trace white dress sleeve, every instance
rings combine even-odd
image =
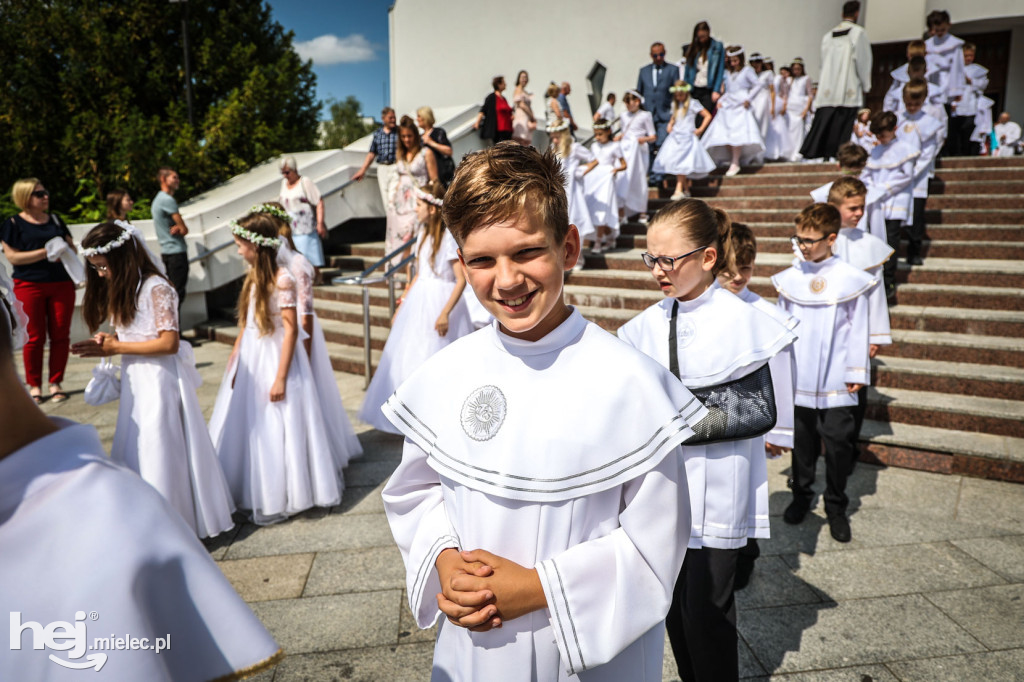
[[[442,240],[438,254],[440,261],[450,263],[453,261],[457,261],[459,257],[458,252],[458,245],[450,231],[445,228],[442,233]]]
[[[278,306],[280,309],[289,308],[297,308],[298,304],[298,299],[296,282],[292,275],[286,269],[281,268],[277,274],[276,283],[277,290],[276,293]]]
[[[653,122],[652,116],[649,112],[645,112],[646,115],[641,117],[642,132],[642,136],[647,137],[656,135],[656,131]]]
[[[892,345],[890,319],[881,276],[881,267],[868,271],[878,279],[878,283],[867,293],[868,305],[868,318],[869,340],[870,344],[881,345]]]
[[[178,320],[178,297],[174,288],[161,278],[154,277],[158,282],[152,286],[150,292],[154,329],[158,334],[163,331],[178,331],[179,327]]]
[[[392,533],[401,552],[406,572],[406,585],[410,608],[419,627],[426,628],[431,626],[440,614],[435,595],[441,591],[440,581],[434,565],[438,555],[446,548],[460,548],[459,540],[450,524],[444,504],[442,488],[438,474],[428,466],[426,453],[410,440],[406,439],[401,462],[382,492],[385,510]]]
[[[622,510],[619,515],[620,526],[607,535],[574,546],[555,557],[541,562],[536,566],[546,598],[555,641],[569,675],[607,663],[662,620],[669,610],[675,582],[685,553],[691,513],[682,452],[678,449],[665,457],[657,467],[623,486]]]

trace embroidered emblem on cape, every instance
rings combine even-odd
[[[471,438],[478,441],[484,441],[493,438],[500,428],[506,415],[506,401],[504,395],[498,387],[491,385],[487,385],[474,390],[464,402],[461,412],[461,421],[464,432]]]
[[[677,340],[678,348],[685,348],[692,344],[696,336],[696,329],[693,321],[685,317],[678,318],[677,335]]]
[[[911,123],[906,123],[904,126],[904,131],[907,133],[913,132],[915,128],[915,126]]]
[[[812,293],[816,294],[820,294],[825,291],[827,286],[827,282],[825,278],[821,276],[816,276],[811,280],[810,285],[810,289]]]

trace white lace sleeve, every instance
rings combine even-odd
[[[298,302],[296,282],[288,270],[281,268],[278,273],[276,281],[277,289],[277,302],[280,309],[289,308],[297,308]]]
[[[157,333],[164,331],[178,331],[179,327],[178,320],[178,296],[174,288],[161,278],[153,278],[161,280],[152,286],[150,294],[151,298],[154,327]]]
[[[290,272],[294,277],[298,302],[298,312],[302,315],[314,315],[313,302],[314,293],[313,286],[313,273],[306,269],[301,267],[296,267]]]

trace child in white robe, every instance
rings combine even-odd
[[[867,186],[881,191],[882,213],[885,223],[887,242],[890,246],[898,243],[904,223],[910,220],[913,197],[913,186],[915,163],[921,152],[912,139],[903,140],[897,139],[896,132],[897,116],[891,112],[878,112],[872,117],[871,130],[878,140],[878,144],[870,153],[862,178]],[[896,259],[890,258],[882,270],[886,296],[891,306],[895,302],[896,289],[895,284]]]
[[[946,111],[945,97],[942,90],[935,84],[925,80],[925,60],[921,58],[913,58],[909,66],[909,79],[902,84],[891,107],[886,107],[886,110],[891,111],[901,117],[906,113],[906,106],[903,93],[907,84],[914,80],[920,80],[925,83],[922,104],[922,110],[940,123],[938,137],[940,148],[947,138],[949,127],[949,117]]]
[[[612,141],[611,124],[607,119],[598,118],[593,126],[595,138],[590,150],[599,165],[584,177],[585,193],[596,230],[597,236],[593,249],[596,254],[614,248],[620,231],[620,224],[624,213],[623,198],[619,193],[620,187],[619,179],[627,169],[628,165],[622,153],[620,142]]]
[[[771,117],[770,111],[773,92],[774,74],[772,69],[767,67],[770,60],[766,60],[759,52],[753,52],[750,58],[750,63],[762,87],[754,97],[751,107],[759,127],[762,139],[766,141]]]
[[[791,69],[787,66],[782,66],[775,77],[773,83],[773,89],[770,110],[770,122],[765,140],[765,158],[769,160],[777,160],[788,159],[789,154],[788,147],[787,123],[785,114],[791,81]]]
[[[280,239],[276,222],[265,214],[248,214],[231,228],[240,255],[250,266],[239,297],[239,331],[215,404],[208,428],[237,507],[251,511],[253,522],[261,525],[280,521],[314,506],[327,507],[339,504],[344,487],[341,466],[353,454],[345,450],[346,442],[333,442],[319,399],[308,356],[299,346],[298,297],[296,282],[290,272],[276,262]]]
[[[785,139],[783,145],[785,161],[797,161],[801,159],[800,151],[807,129],[807,124],[813,102],[811,91],[811,80],[806,73],[804,62],[802,58],[798,57],[793,60],[791,67],[793,73],[786,101],[785,116]]]
[[[546,128],[550,138],[550,147],[554,150],[562,165],[565,176],[565,191],[568,199],[569,221],[576,226],[585,245],[592,246],[598,237],[587,200],[584,179],[598,164],[589,150],[576,142],[572,137],[568,120],[559,119]],[[576,265],[575,271],[583,270],[583,258]]]
[[[752,67],[746,66],[743,47],[734,45],[726,49],[726,73],[721,86],[721,96],[717,103],[717,112],[701,142],[712,158],[720,165],[729,164],[725,175],[732,176],[739,173],[742,165],[761,163],[764,157],[765,147],[752,107],[752,102],[763,87]]]
[[[681,80],[669,88],[673,98],[672,117],[667,126],[668,136],[655,159],[653,166],[653,172],[663,174],[675,174],[677,179],[676,188],[671,200],[689,197],[689,180],[703,177],[715,170],[716,165],[699,140],[707,128],[711,120],[711,116],[698,101],[689,96],[690,86]],[[694,130],[697,115],[701,115],[701,125]]]
[[[618,193],[624,200],[625,216],[640,215],[642,220],[646,220],[648,200],[649,143],[656,141],[657,137],[651,114],[641,108],[644,99],[634,90],[629,90],[624,96],[623,101],[627,109],[620,114],[620,133],[613,138],[621,144],[622,152],[627,164],[627,170],[617,176]]]
[[[976,126],[975,119],[979,111],[979,102],[989,84],[988,69],[975,62],[976,46],[968,42],[963,45],[965,88],[961,98],[950,103],[952,114],[950,118],[949,147],[949,155],[978,155],[980,148],[973,140],[973,133]]]
[[[866,204],[864,212],[858,224],[860,229],[885,242],[887,237],[886,233],[883,202],[885,190],[869,186],[865,200]],[[843,143],[837,151],[837,160],[839,164],[839,170],[843,177],[854,177],[864,181],[865,169],[869,154],[863,147],[854,143]],[[810,192],[811,199],[816,203],[828,203],[829,192],[835,182],[831,181]]]
[[[916,144],[920,150],[920,155],[915,161],[913,187],[913,205],[907,254],[907,263],[911,265],[922,265],[923,261],[921,257],[922,243],[926,231],[925,211],[929,188],[929,181],[934,172],[936,158],[942,146],[942,136],[943,124],[926,113],[922,108],[926,97],[927,83],[920,79],[913,79],[905,86],[903,95],[905,107],[904,113],[899,117],[897,125],[897,137],[906,140],[912,136],[917,136]],[[896,250],[898,244],[889,243]],[[911,146],[916,143],[910,139]]]
[[[799,525],[813,505],[815,470],[823,440],[825,447],[826,472],[825,509],[832,537],[839,542],[850,542],[851,533],[847,512],[849,500],[844,488],[857,456],[852,437],[855,426],[856,393],[870,381],[867,292],[877,283],[870,275],[833,256],[832,249],[840,229],[841,219],[837,208],[827,204],[815,204],[804,209],[797,219],[794,240],[803,259],[771,279],[779,295],[777,305],[800,320],[800,335],[795,344],[796,378],[794,445],[792,459],[793,500],[784,512],[784,522]]]
[[[401,384],[413,374],[424,362],[441,349],[474,330],[470,312],[463,298],[466,283],[463,269],[458,263],[457,245],[440,218],[445,187],[439,182],[428,183],[426,191],[419,190],[417,202],[417,218],[423,226],[418,234],[416,276],[410,284],[397,311],[377,368],[366,391],[359,418],[380,431],[397,434],[402,432],[381,414],[381,407]]]
[[[856,177],[843,177],[833,184],[828,196],[828,203],[836,207],[840,214],[842,227],[836,239],[833,251],[838,258],[868,273],[877,283],[867,294],[868,308],[869,358],[874,359],[881,345],[892,345],[890,321],[882,280],[882,269],[884,264],[895,255],[894,249],[884,241],[864,231],[859,226],[866,214],[867,187]],[[855,411],[855,430],[852,437],[856,448],[867,405],[867,389],[863,386],[858,393],[858,404]]]
[[[707,411],[676,379],[655,362],[584,319],[563,301],[562,282],[581,250],[578,232],[569,225],[560,162],[549,152],[513,145],[498,145],[465,157],[445,198],[444,218],[458,240],[469,283],[498,323],[463,338],[433,356],[385,403],[384,412],[406,435],[403,459],[383,491],[385,509],[406,567],[409,606],[420,628],[440,621],[431,678],[437,681],[501,680],[511,682],[537,680],[660,681],[666,615],[689,533],[690,515],[683,443]]]
[[[231,517],[234,505],[195,393],[202,381],[196,370],[191,345],[179,339],[178,298],[174,288],[159,271],[128,225],[119,221],[99,224],[84,237],[82,254],[89,263],[83,309],[85,320],[94,338],[73,344],[72,352],[83,357],[108,357],[121,354],[120,402],[110,458],[138,473],[144,481],[152,485],[200,538],[210,537],[235,527]],[[115,334],[96,331],[108,320],[113,322]],[[126,305],[125,291],[134,292],[133,302]]]
[[[736,679],[738,675],[738,642],[733,585],[739,553],[750,538],[769,538],[766,452],[781,453],[768,447],[763,436],[779,422],[790,427],[791,419],[778,415],[769,364],[772,358],[792,345],[796,337],[788,327],[724,290],[715,280],[722,271],[734,269],[729,216],[698,199],[682,199],[658,212],[647,231],[647,252],[642,256],[666,298],[638,315],[617,330],[620,338],[668,368],[710,408],[727,409],[731,399],[721,400],[739,385],[745,386],[743,402],[728,410],[730,422],[739,423],[770,412],[775,414],[721,442],[704,445],[705,454],[686,470],[693,512],[690,548],[675,587],[675,599],[665,623],[682,679]]]
[[[12,283],[0,266],[0,411],[5,419],[0,438],[0,601],[11,616],[11,635],[0,650],[0,672],[5,680],[37,680],[72,681],[90,677],[86,665],[103,680],[193,680],[234,679],[271,668],[283,655],[272,637],[236,592],[190,528],[150,485],[106,456],[95,428],[59,418],[49,418],[35,405],[21,384],[11,355],[23,339],[26,319],[16,312]],[[112,633],[124,639],[124,647],[92,648]],[[150,648],[128,649],[128,639],[145,640]]]
[[[964,73],[963,40],[949,33],[951,23],[949,13],[943,10],[935,10],[928,15],[926,22],[930,36],[925,42],[926,51],[934,67],[936,77],[935,81],[943,93],[943,104],[949,103],[963,95],[966,85]]]

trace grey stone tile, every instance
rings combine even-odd
[[[990,480],[963,478],[957,518],[964,521],[988,524],[1017,534],[1024,533],[1024,485]]]
[[[812,672],[789,674],[774,675],[770,678],[771,682],[899,682],[898,678],[883,666],[877,665],[861,665],[847,668],[842,668],[830,670],[817,670]]]
[[[852,500],[851,509],[881,509],[910,511],[918,515],[951,519],[955,517],[960,487],[960,477],[934,473],[895,468],[885,468],[859,463],[848,483],[847,491]]]
[[[219,562],[218,566],[242,598],[247,602],[253,602],[297,598],[302,594],[314,556],[311,552],[304,554],[294,554]]]
[[[813,556],[801,555],[795,577],[820,590],[834,600],[916,593],[1003,584],[1004,580],[962,551],[946,542],[893,547],[874,548],[837,552],[819,552]]]
[[[214,537],[202,539],[202,542],[213,559],[217,561],[224,559],[229,547],[241,531],[242,524],[237,524],[233,528]]]
[[[1024,582],[1024,535],[1019,535],[999,538],[991,538],[956,540],[953,544],[1008,580],[1014,582]]]
[[[251,605],[254,611],[287,654],[296,654],[397,644],[396,638],[401,590],[389,590],[317,597],[260,602]]]
[[[741,611],[745,609],[820,602],[821,598],[802,580],[794,575],[793,571],[780,556],[764,556],[756,561],[754,572],[748,585],[742,590],[736,592],[736,608]]]
[[[1024,584],[1009,585],[927,594],[928,599],[990,649],[1024,648]]]
[[[908,661],[888,662],[887,667],[895,673],[902,682],[962,682],[966,680],[984,680],[988,682],[1020,682],[1024,677],[1024,648],[1005,651],[999,651]]]
[[[894,597],[749,610],[744,613],[738,628],[761,664],[770,673],[803,672],[884,662],[889,660],[969,653],[981,650],[982,646],[932,604],[918,594]]]
[[[356,487],[365,486],[377,486],[386,481],[398,466],[399,461],[391,459],[386,460],[356,459],[349,463],[344,472],[346,484]]]
[[[436,624],[427,629],[420,629],[416,623],[412,613],[409,608],[407,592],[403,591],[401,603],[401,608],[398,639],[399,643],[406,644],[416,642],[428,642],[432,643],[436,641],[438,627]]]
[[[760,665],[743,639],[739,638],[737,646],[739,678],[746,680],[768,680],[764,670]],[[664,648],[663,673],[663,682],[681,682],[669,639],[666,633]]]
[[[364,452],[363,456],[355,461],[396,461],[401,460],[404,437],[375,430],[365,425],[360,425],[364,430],[358,433]]]
[[[226,554],[227,559],[236,559],[306,552],[337,551],[347,549],[367,547],[387,547],[395,544],[383,513],[358,515],[331,515],[318,519],[294,519],[278,524],[250,530],[253,526],[246,526]]]
[[[331,509],[331,514],[384,514],[384,507],[381,493],[385,484],[381,483],[375,487],[367,486],[346,487],[340,504]]]
[[[419,643],[345,651],[287,656],[279,666],[274,682],[424,682],[430,681],[433,653],[433,643]]]
[[[396,546],[364,549],[356,549],[337,552],[321,552],[317,554],[305,585],[304,596],[309,596],[390,589],[402,589],[405,584],[405,570],[401,555]]]

